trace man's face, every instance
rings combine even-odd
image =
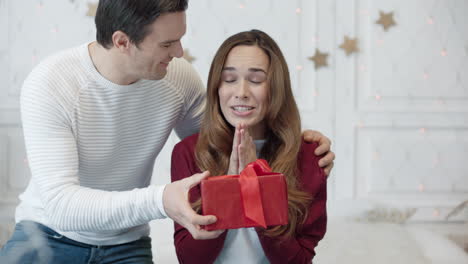
[[[138,79],[158,80],[163,78],[166,74],[169,63],[174,57],[183,57],[183,49],[181,43],[181,39],[186,31],[186,17],[185,12],[176,12],[174,13],[167,13],[160,16],[150,26],[150,32],[138,46],[133,45],[130,54],[130,67],[128,70]]]

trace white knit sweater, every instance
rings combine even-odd
[[[95,68],[89,55],[87,44],[68,50],[47,59],[35,68],[24,82],[21,94],[21,111],[27,155],[32,175],[29,185],[20,197],[21,201],[16,212],[16,221],[29,220],[41,223],[74,240],[95,245],[109,245],[129,242],[149,234],[148,221],[165,217],[162,201],[163,186],[149,185],[155,160],[173,128],[181,138],[197,132],[205,104],[205,89],[198,75],[188,62],[182,59],[175,59],[170,63],[167,76],[159,81],[142,80],[130,85],[123,86],[112,83],[99,74]]]

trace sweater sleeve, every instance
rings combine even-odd
[[[124,229],[148,223],[151,220],[164,217],[157,206],[157,193],[165,186],[150,186],[146,188],[112,192],[88,188],[80,186],[79,175],[79,163],[77,143],[72,130],[73,121],[66,101],[61,98],[55,87],[68,84],[57,76],[52,80],[53,74],[43,67],[30,75],[23,85],[21,93],[21,115],[28,160],[32,176],[31,180],[38,191],[39,197],[45,211],[47,224],[60,231],[89,232]]]
[[[217,238],[208,240],[195,240],[187,229],[176,223],[174,223],[175,227],[174,238],[174,242],[177,256],[180,263],[213,263],[221,252],[227,232],[225,232]],[[186,139],[175,146],[172,154],[171,169],[171,175],[172,181],[180,180],[199,172],[198,168],[195,168],[194,155],[193,156],[194,147],[191,148],[187,145],[193,145],[196,143],[188,144]],[[197,187],[192,188],[189,195],[190,197],[190,201],[193,202],[200,198],[200,189],[198,185]]]
[[[304,143],[300,156],[299,162],[302,186],[301,187],[312,195],[313,199],[309,207],[308,216],[304,224],[299,227],[295,238],[281,239],[269,237],[258,233],[260,241],[264,250],[265,254],[271,263],[310,263],[315,255],[315,248],[320,240],[325,236],[327,222],[326,203],[327,196],[326,177],[323,170],[318,165],[319,158],[314,153],[317,144],[310,144]]]
[[[190,63],[183,59],[177,59],[174,66],[178,67],[179,71],[173,71],[174,76],[169,77],[175,86],[176,85],[178,90],[183,98],[184,110],[175,128],[176,134],[182,139],[190,135],[197,133],[199,129],[205,108],[206,98],[206,89],[199,75]]]

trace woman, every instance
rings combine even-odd
[[[278,45],[266,33],[256,30],[235,34],[227,39],[218,50],[211,65],[207,90],[207,109],[200,133],[187,138],[175,146],[172,158],[172,181],[178,180],[207,169],[213,175],[237,174],[249,163],[259,158],[266,159],[274,172],[282,172],[285,176],[288,187],[289,225],[263,228],[245,228],[229,230],[213,240],[194,240],[188,231],[176,223],[174,237],[176,250],[179,261],[185,263],[310,263],[315,253],[314,249],[325,233],[327,217],[326,212],[326,176],[318,164],[319,157],[313,154],[317,145],[301,142],[301,132],[299,112],[293,97],[287,65]],[[190,193],[190,199],[194,204],[195,209],[200,210],[200,188],[195,186]]]

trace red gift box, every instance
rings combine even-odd
[[[285,179],[283,174],[272,172],[266,161],[259,158],[258,160],[247,165],[240,175],[230,175],[211,177],[201,182],[201,194],[203,215],[214,215],[218,218],[216,223],[205,226],[205,230],[232,229],[248,227],[263,227],[279,225],[284,225],[288,223],[288,208],[287,187]]]

